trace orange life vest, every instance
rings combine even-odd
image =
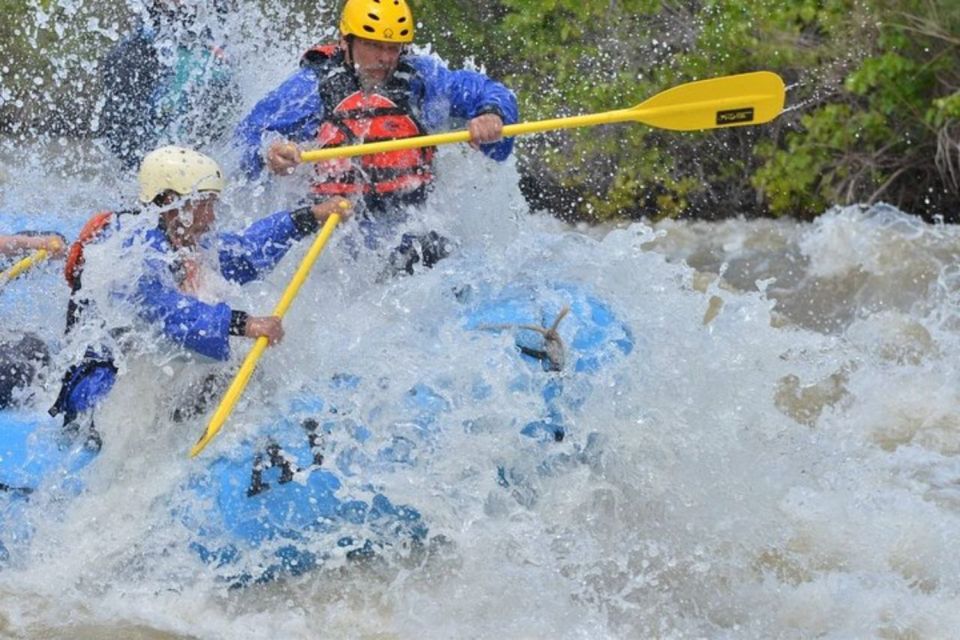
[[[64,274],[66,281],[73,291],[80,289],[80,277],[84,263],[84,250],[86,246],[100,237],[108,227],[115,217],[115,213],[108,211],[103,211],[97,213],[88,220],[81,230],[77,238],[72,244],[68,250],[65,263]]]
[[[81,286],[81,276],[85,262],[84,251],[86,246],[101,238],[106,231],[119,215],[127,215],[139,213],[135,211],[122,211],[118,213],[107,211],[95,213],[84,225],[77,238],[71,245],[67,253],[64,271],[65,278],[72,291],[78,291]],[[200,290],[202,281],[202,271],[198,261],[194,259],[184,259],[177,266],[175,273],[179,287],[186,293],[194,294]]]
[[[354,73],[342,63],[342,54],[336,45],[325,45],[310,50],[304,57],[305,64],[318,68],[319,89],[325,112],[316,139],[322,148],[383,141],[426,135],[427,131],[415,118],[409,105],[409,73],[395,74],[382,93],[364,93]],[[427,185],[433,180],[432,166],[434,147],[380,153],[352,158],[338,159],[317,163],[314,193],[324,196],[370,194],[384,195],[409,193]]]

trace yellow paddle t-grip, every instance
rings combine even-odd
[[[34,266],[41,263],[49,257],[48,251],[44,249],[40,249],[29,256],[21,260],[5,271],[0,274],[0,285],[4,285],[21,275]]]
[[[46,249],[39,249],[32,254],[28,256],[2,273],[0,273],[0,286],[5,285],[12,280],[26,273],[30,268],[35,266],[47,259],[50,255]]]

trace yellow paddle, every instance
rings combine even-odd
[[[190,451],[190,457],[196,457],[218,433],[234,408],[247,385],[259,360],[268,345],[268,337],[262,336],[257,339],[208,424],[205,432]],[[285,315],[335,228],[340,223],[340,215],[335,213],[330,215],[285,290],[281,299],[275,308],[273,315],[281,318]],[[350,206],[343,202],[342,208]]]
[[[48,250],[41,249],[36,251],[28,257],[24,258],[5,271],[0,274],[0,286],[4,286],[9,282],[21,275],[29,269],[37,264],[41,263],[49,257]]]
[[[551,130],[633,121],[668,130],[689,131],[761,124],[773,120],[782,112],[785,98],[785,88],[782,79],[773,72],[761,71],[691,82],[666,90],[631,108],[600,113],[508,125],[503,128],[503,136],[508,137]],[[344,147],[335,147],[301,152],[302,162],[316,162],[325,160],[469,141],[471,135],[466,130]]]
[[[779,115],[784,106],[785,88],[782,79],[772,72],[754,72],[687,83],[664,91],[629,109],[510,125],[503,127],[503,136],[508,137],[551,130],[633,121],[668,130],[688,131],[760,124],[770,121]],[[306,151],[301,154],[301,161],[310,162],[469,141],[469,131],[453,132],[374,143]],[[197,456],[219,431],[248,383],[257,362],[267,346],[267,338],[261,337],[256,342],[211,420],[205,433],[190,451],[191,458]],[[282,317],[340,218],[333,214],[324,226],[287,289],[273,314]]]

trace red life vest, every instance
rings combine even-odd
[[[86,246],[101,237],[115,217],[115,213],[108,211],[102,211],[92,216],[82,228],[77,239],[70,247],[67,253],[64,271],[65,280],[74,292],[80,288],[80,278],[84,264],[84,250]]]
[[[427,131],[415,118],[409,106],[409,82],[401,78],[410,74],[395,74],[383,93],[363,93],[352,71],[339,64],[347,73],[326,81],[330,77],[319,72],[321,97],[325,108],[325,118],[318,130],[317,139],[321,148],[384,141],[426,135]],[[367,194],[400,194],[412,192],[427,185],[433,180],[432,165],[435,147],[378,153],[352,158],[338,159],[317,163],[314,193],[324,196]],[[336,45],[327,45],[312,49],[305,57],[305,62],[321,69],[331,64],[336,65],[341,54]]]

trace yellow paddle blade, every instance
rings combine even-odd
[[[247,386],[259,360],[268,346],[268,337],[259,337],[245,359],[211,419],[204,433],[190,451],[190,457],[196,457],[219,432],[235,407],[240,397]],[[273,315],[282,318],[286,313],[306,279],[316,261],[341,218],[339,214],[331,214],[305,256],[274,310]]]
[[[760,124],[772,120],[782,111],[785,97],[785,87],[779,76],[771,72],[762,71],[687,83],[661,92],[635,107],[599,113],[508,125],[503,128],[503,136],[508,137],[554,130],[633,121],[664,129],[688,131]],[[301,162],[312,162],[446,144],[467,142],[471,139],[468,130],[364,144],[307,151],[301,154]]]
[[[687,131],[761,124],[771,121],[782,112],[785,99],[785,87],[781,77],[771,72],[762,71],[692,82],[672,88],[660,93],[629,110],[634,120],[651,126],[670,130]]]
[[[5,285],[10,281],[21,275],[32,267],[44,261],[49,255],[45,249],[39,249],[31,255],[21,260],[5,271],[0,274],[0,285]]]

